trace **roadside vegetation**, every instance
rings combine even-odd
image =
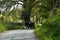
[[[42,22],[42,25],[37,24],[36,27],[37,27],[35,31],[36,33],[36,34],[40,40],[60,40],[60,14],[58,15],[55,16],[55,17],[47,19],[43,24]]]
[[[2,32],[8,30],[22,29],[23,29],[28,26],[30,25],[25,26],[25,23],[29,24],[27,23],[31,22],[35,24],[35,32],[36,36],[40,39],[38,40],[60,40],[60,1],[58,0],[16,0],[18,1],[10,0],[2,0],[4,1],[0,1],[0,7],[1,5],[0,10],[0,32]],[[2,9],[3,9],[5,8],[5,9],[3,12]],[[7,5],[7,3],[8,3],[8,4]],[[13,6],[14,6],[14,7],[13,8]],[[14,9],[11,9],[12,8]]]
[[[39,40],[60,40],[60,12],[59,11],[60,9],[57,9],[57,14],[53,17],[46,19],[40,24],[36,24],[35,34],[36,34]]]

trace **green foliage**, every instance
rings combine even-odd
[[[22,19],[21,19],[21,10],[17,8],[16,9],[10,12],[10,11],[6,11],[4,13],[0,13],[0,32],[6,31],[5,30],[15,30],[15,29],[23,29],[25,27],[23,26]],[[14,24],[14,23],[22,23],[22,25]],[[12,22],[12,23],[11,23]],[[12,24],[13,23],[13,24]]]
[[[5,31],[6,30],[3,24],[0,22],[0,32]]]
[[[20,20],[21,18],[21,10],[17,8],[16,9],[10,12],[11,11],[5,11],[5,13],[1,13],[0,16],[1,19],[2,17],[4,21],[11,22],[16,22]]]
[[[12,23],[14,24],[6,22],[0,22],[0,32],[6,31],[7,30],[11,30],[22,29],[24,28],[23,24],[20,25],[19,23],[19,25],[17,24]]]
[[[38,37],[42,40],[60,40],[60,14],[56,15],[55,17],[47,19],[42,25],[43,26],[37,25],[36,31],[35,31]]]
[[[8,30],[12,30],[19,29],[23,29],[24,28],[23,24],[21,25],[9,23],[6,24]]]

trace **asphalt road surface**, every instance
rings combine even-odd
[[[0,35],[0,40],[36,40],[34,33],[34,30],[31,30],[26,29],[22,30],[13,30],[7,31],[1,34]]]

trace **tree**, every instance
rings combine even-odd
[[[24,10],[24,12],[25,12],[27,16],[25,17],[28,17],[28,21],[30,18],[31,11],[34,6],[35,5],[40,2],[38,1],[40,0],[15,0],[17,1],[11,0],[4,0],[0,1],[1,8],[4,4],[6,8],[7,9],[11,7],[11,6],[17,4],[21,4],[23,6]],[[23,3],[18,3],[20,2],[19,1],[24,3],[22,4]]]
[[[21,2],[23,0],[1,0],[0,3],[0,8],[7,8],[4,10],[11,9],[11,7],[17,4],[23,4],[18,2]]]

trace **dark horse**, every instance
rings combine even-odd
[[[35,27],[34,22],[30,21],[26,21],[28,22],[25,22],[26,27],[29,29],[34,29]]]

